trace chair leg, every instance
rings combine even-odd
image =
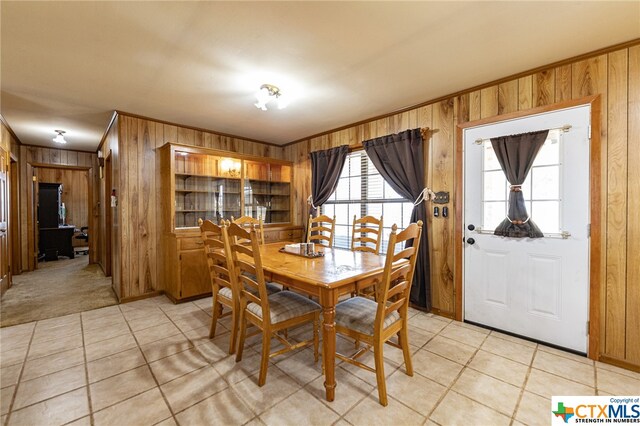
[[[320,325],[319,318],[319,311],[314,317],[313,325],[314,343],[314,362],[318,362],[319,358],[319,323]]]
[[[400,346],[402,347],[405,365],[406,373],[409,376],[413,376],[413,371],[412,362],[408,337],[408,328],[406,322],[398,334],[398,338]]]
[[[263,330],[262,341],[262,354],[258,385],[263,386],[266,381],[267,371],[269,359],[270,350],[271,332],[266,326]]]
[[[232,325],[229,348],[229,354],[235,353],[237,346],[237,342],[238,326],[239,328],[238,321],[238,308],[234,307],[232,311],[231,325]]]
[[[386,389],[385,375],[384,370],[383,348],[384,342],[377,340],[374,345],[374,355],[376,375],[379,397],[379,401],[381,405],[386,406],[388,405]]]
[[[242,356],[245,342],[246,330],[246,320],[244,310],[244,306],[240,310],[239,330],[240,332],[238,345],[236,353],[236,362],[242,361]]]
[[[221,308],[220,303],[219,303],[217,298],[217,294],[214,294],[212,300],[212,316],[209,337],[211,339],[215,337],[215,333],[217,324],[217,321],[220,315]]]

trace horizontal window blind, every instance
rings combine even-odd
[[[404,199],[386,183],[364,151],[358,151],[349,153],[335,191],[326,203],[321,206],[320,212],[329,216],[336,216],[336,231],[333,244],[337,247],[351,249],[351,240],[352,224],[354,215],[358,218],[369,215],[378,218],[383,215],[384,225],[381,253],[386,253],[387,245],[392,225],[396,224],[399,229],[404,229],[410,222],[410,218],[413,207],[413,203]]]

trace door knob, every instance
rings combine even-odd
[[[472,224],[469,224],[468,226],[468,230],[473,231],[475,228],[476,227]]]
[[[473,238],[467,238],[467,240],[466,240],[469,245],[473,245],[475,243],[475,239]]]

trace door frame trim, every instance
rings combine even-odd
[[[32,176],[37,176],[37,168],[57,169],[77,171],[87,171],[88,192],[87,197],[87,207],[88,221],[87,225],[91,233],[95,227],[96,221],[94,217],[93,210],[94,195],[93,191],[94,183],[94,173],[93,175],[94,166],[75,166],[34,162],[27,161],[26,165],[31,166]],[[34,193],[34,189],[32,185],[28,189],[29,198],[31,203],[30,208],[34,216],[33,223],[30,228],[27,223],[28,232],[33,232],[38,233],[37,218],[37,210],[36,206],[38,201],[33,197]],[[94,237],[92,242],[89,245],[88,264],[97,263],[96,255],[97,247],[95,244],[96,238]],[[37,269],[38,262],[36,261],[38,249],[37,245],[27,248],[29,258],[34,258],[34,265],[33,269],[29,269],[29,271]],[[39,185],[39,180],[32,182]]]
[[[591,226],[589,250],[589,297],[588,318],[589,323],[588,334],[588,358],[597,359],[600,353],[600,343],[601,285],[605,282],[602,269],[603,259],[602,240],[604,233],[602,217],[603,213],[602,199],[606,196],[602,192],[606,185],[602,182],[606,175],[606,171],[602,169],[602,155],[608,148],[601,143],[601,98],[599,94],[578,99],[565,101],[549,105],[458,124],[456,130],[455,165],[455,184],[454,189],[455,199],[454,252],[454,286],[455,320],[462,321],[463,315],[463,220],[464,203],[463,160],[463,138],[464,130],[468,128],[515,119],[537,114],[586,105],[590,105],[591,134],[590,149],[590,220]]]

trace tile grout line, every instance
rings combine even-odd
[[[475,350],[473,354],[467,361],[463,366],[463,367],[446,389],[446,390],[443,394],[438,400],[428,415],[426,419],[430,419],[433,414],[442,402],[450,392],[458,393],[452,389],[462,375],[467,369],[471,362],[475,357],[480,350],[480,349],[490,335],[490,334],[486,334],[482,342]],[[487,405],[468,396],[461,394],[462,396],[480,404],[502,415],[502,413]],[[446,338],[444,335],[440,337]],[[456,362],[454,361],[449,359],[449,361]],[[437,334],[440,335],[440,332]]]
[[[338,421],[343,420],[349,423],[344,417],[354,409],[363,401],[374,393],[377,389],[377,384],[369,393],[355,403],[342,415],[340,417]],[[422,345],[417,348],[416,353],[421,350],[426,348],[429,342],[430,342],[443,330],[452,322],[448,321],[445,326],[436,333],[424,329],[420,327],[416,327],[425,332],[433,335]],[[415,412],[419,415],[425,418],[423,424],[429,420],[429,415],[425,416],[423,414],[419,413],[412,408],[403,403],[399,400],[395,398],[392,398],[396,401],[402,405]],[[345,369],[342,369],[347,373],[360,380],[369,385],[369,383],[365,381],[356,375]],[[395,369],[389,376],[400,370],[404,361],[400,366]],[[414,373],[426,378],[426,377],[419,373],[414,371]],[[411,318],[416,316],[420,313],[415,313]],[[386,374],[385,376],[385,383],[386,381]],[[408,318],[407,321],[408,322],[410,318]],[[407,328],[409,325],[407,322]]]
[[[471,367],[470,366],[471,362],[475,357],[480,350],[482,346],[487,339],[491,334],[491,333],[485,335],[485,339],[483,341],[460,371],[460,372],[453,381],[444,394],[438,401],[434,407],[429,414],[428,420],[430,418],[442,401],[450,392],[454,392],[479,404],[493,411],[506,417],[508,416],[499,411],[494,408],[487,405],[486,404],[471,397],[460,393],[452,389],[455,384],[463,373],[468,369],[474,371],[478,371]],[[482,372],[477,372],[479,373],[500,381],[507,384],[515,387],[514,385]],[[459,343],[463,343],[456,340],[455,341]]]
[[[520,393],[513,412],[511,422],[512,426],[515,421],[517,421],[516,416],[520,407],[528,381],[531,373],[533,369],[533,364],[535,359],[538,352],[538,348],[539,344],[536,344],[535,348],[528,367],[527,371],[525,375],[525,379],[521,387]]]
[[[7,414],[4,426],[8,426],[11,416],[14,410],[13,409],[18,392],[21,381],[27,361],[28,356],[35,333],[36,328],[38,321],[35,321],[29,342],[24,357],[20,371],[14,390]]]
[[[168,317],[170,322],[180,331],[193,347],[186,350],[195,349],[201,357],[202,356],[207,362],[206,366],[201,367],[200,369],[205,368],[208,366],[212,368],[220,377],[227,385],[227,387],[219,390],[203,399],[196,402],[184,408],[174,415],[174,419],[178,425],[179,424],[176,415],[183,412],[208,399],[224,391],[228,391],[233,392],[236,396],[246,408],[250,412],[255,415],[246,422],[247,423],[255,419],[261,420],[259,418],[259,414],[256,414],[248,405],[246,401],[239,395],[237,393],[230,382],[223,376],[225,375],[220,374],[213,364],[214,363],[209,361],[197,348],[198,347],[186,334],[173,320],[162,308],[158,308]],[[212,339],[207,337],[206,339],[211,342],[216,338],[227,335],[228,333],[230,337],[230,331],[225,327],[221,325],[225,332],[219,334]],[[191,303],[205,313],[209,317],[209,321],[211,320],[211,316],[201,307],[194,302],[187,302]],[[184,374],[171,380],[167,383],[178,379],[192,373],[194,371],[200,370],[197,369],[190,372]],[[226,356],[218,361],[220,361],[225,358],[232,357],[233,355],[226,352]],[[248,376],[240,381],[240,382],[251,378]],[[176,355],[187,351],[185,350],[176,354],[170,355],[171,356]],[[207,327],[206,325],[201,327]]]
[[[87,394],[89,413],[90,425],[92,426],[94,425],[94,421],[92,404],[90,384],[87,359],[86,354],[85,339],[84,334],[83,321],[82,314],[80,314],[80,324],[82,339],[82,343],[84,364],[85,378],[86,382]]]
[[[152,369],[146,355],[142,350],[140,345],[128,321],[125,317],[125,321],[143,358],[145,362],[145,366],[148,368],[157,388],[161,395],[170,413],[172,418],[176,424],[179,424],[176,417],[175,413],[162,389],[160,386],[159,382]],[[115,405],[139,395],[150,390],[151,389],[146,390],[117,403],[113,405]],[[173,323],[167,314],[159,306],[158,309]],[[160,421],[166,420],[165,418]]]
[[[591,360],[592,362],[593,367],[594,371],[594,388],[596,396],[599,396],[598,377],[598,369],[594,360]]]

